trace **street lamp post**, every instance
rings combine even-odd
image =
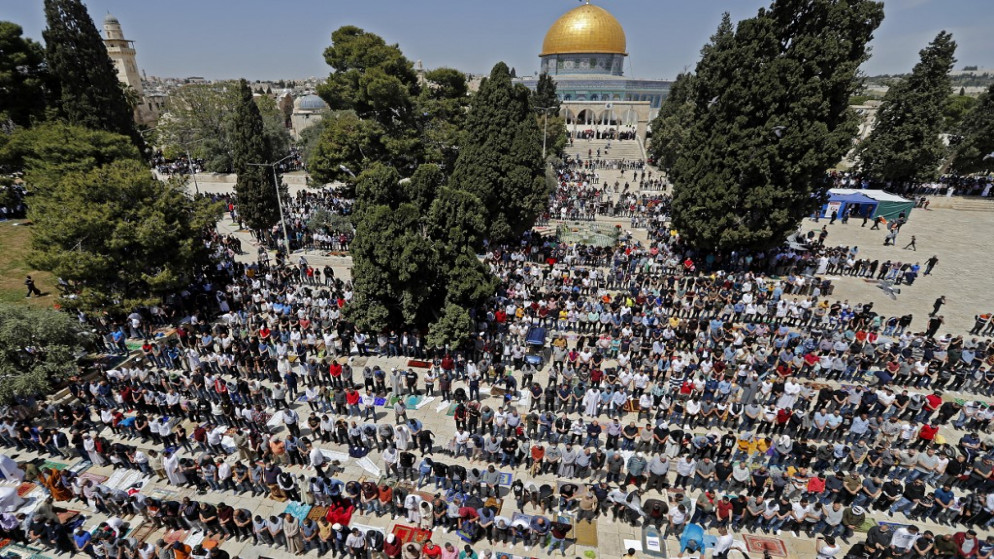
[[[291,254],[287,229],[283,210],[278,177],[276,170],[277,165],[290,158],[294,155],[289,155],[273,163],[246,163],[250,166],[270,167],[272,170],[276,192],[279,211],[281,224],[284,237],[284,242],[287,258],[289,258]]]
[[[556,109],[556,107],[535,107],[535,109],[543,112],[543,143],[542,152],[543,160],[544,162],[546,157],[546,153],[547,131],[548,111]]]

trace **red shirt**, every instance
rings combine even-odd
[[[343,370],[342,365],[338,363],[333,361],[329,366],[329,373],[332,377],[336,378],[341,376]]]
[[[926,408],[932,411],[936,410],[942,404],[942,400],[940,396],[934,394],[930,394],[924,399],[926,400],[925,404]]]
[[[435,558],[440,556],[442,552],[442,547],[437,545],[433,544],[425,544],[422,548],[422,555],[431,558]]]
[[[929,441],[933,440],[939,429],[938,427],[926,424],[921,427],[919,434],[920,439]]]
[[[731,501],[720,500],[717,505],[717,517],[720,519],[725,519],[730,518],[731,512],[733,508]]]

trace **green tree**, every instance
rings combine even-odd
[[[307,160],[308,170],[313,181],[318,184],[323,184],[338,181],[354,183],[357,176],[365,166],[374,161],[392,161],[383,142],[384,131],[377,121],[360,119],[353,111],[336,111],[322,120],[323,129]]]
[[[189,84],[170,92],[166,100],[166,108],[160,116],[157,128],[166,157],[183,157],[189,151],[192,157],[203,160],[207,171],[223,173],[230,173],[233,169],[232,159],[235,115],[240,99],[239,83],[234,80],[207,84]],[[263,133],[266,144],[270,146],[277,160],[287,154],[290,141],[289,133],[284,124],[282,114],[272,98],[260,96],[254,98],[263,121]]]
[[[848,107],[849,98],[859,88],[858,67],[868,56],[867,44],[884,16],[882,4],[867,0],[774,0],[771,6],[740,22],[734,31],[724,22],[705,49],[695,71],[693,94],[693,123],[682,143],[670,176],[674,183],[673,222],[682,237],[700,249],[722,251],[776,246],[795,230],[800,220],[820,204],[824,173],[846,153],[858,129],[855,115]]]
[[[395,169],[377,161],[367,168],[358,178],[356,186],[356,208],[358,212],[380,205],[387,206],[395,210],[401,203],[406,202],[403,189],[399,186],[400,176]]]
[[[451,187],[443,186],[430,206],[427,222],[428,228],[428,236],[437,242],[439,250],[448,255],[458,255],[463,249],[476,250],[481,248],[486,230],[485,216],[486,210],[479,198],[470,192]]]
[[[60,91],[58,103],[59,111],[70,123],[129,136],[140,150],[144,150],[145,144],[134,123],[133,110],[128,104],[116,72],[101,37],[81,0],[45,0],[44,5],[47,27],[43,32],[46,48],[46,60]]]
[[[465,74],[450,68],[440,68],[426,72],[424,76],[426,84],[417,99],[418,127],[422,131],[424,155],[424,161],[438,164],[445,170],[451,171],[457,158],[466,112],[469,101],[468,85]]]
[[[693,100],[693,74],[687,73],[680,73],[670,88],[668,96],[661,104],[658,115],[651,123],[652,134],[648,150],[650,156],[658,167],[666,171],[670,171],[675,163],[684,145],[689,130],[693,122],[694,107]],[[727,26],[732,25],[728,19]],[[729,18],[727,12],[724,18]]]
[[[894,85],[888,90],[878,111],[875,128],[861,144],[857,152],[861,171],[872,179],[881,182],[906,183],[932,180],[938,176],[940,163],[947,153],[940,136],[943,128],[943,110],[951,89],[950,72],[953,66],[956,46],[951,34],[943,31],[920,53],[921,59],[908,77]]]
[[[232,129],[233,167],[237,175],[236,191],[239,213],[251,230],[260,232],[269,229],[279,221],[279,208],[276,187],[271,175],[273,169],[252,164],[275,163],[273,147],[266,141],[264,133],[264,124],[258,107],[253,98],[253,94],[246,80],[242,79],[240,83],[240,99],[235,112]]]
[[[319,86],[318,93],[333,110],[353,110],[362,118],[373,118],[388,130],[412,117],[413,99],[419,92],[417,76],[410,61],[405,58],[397,45],[389,45],[380,37],[354,26],[343,26],[332,33],[332,45],[325,49],[324,56],[327,64],[334,70],[325,83]]]
[[[440,166],[432,164],[424,164],[419,166],[409,180],[403,186],[405,192],[405,198],[416,206],[422,215],[427,215],[439,190],[445,184],[445,178]]]
[[[8,141],[0,150],[0,165],[9,172],[18,171],[27,173],[26,179],[33,190],[45,190],[55,188],[64,175],[71,172],[88,171],[115,161],[124,159],[139,160],[140,154],[129,138],[118,134],[71,125],[60,121],[49,121],[30,128],[20,128],[10,135]]]
[[[547,155],[556,156],[561,154],[567,143],[567,133],[565,119],[560,116],[561,104],[557,91],[556,82],[544,71],[540,76],[536,86],[536,90],[532,92],[531,99],[532,106],[538,111],[537,116],[538,126],[544,136],[544,144]]]
[[[450,303],[445,305],[441,317],[430,326],[426,340],[429,347],[449,348],[453,349],[458,348],[468,341],[473,327],[472,318],[466,309],[457,305]]]
[[[36,190],[29,207],[28,217],[34,222],[30,263],[68,281],[80,290],[79,297],[59,299],[64,308],[91,311],[129,312],[134,306],[160,301],[163,296],[188,285],[203,268],[211,265],[200,236],[220,217],[219,207],[204,200],[194,201],[185,195],[180,181],[162,182],[155,179],[142,162],[132,159],[119,159],[94,169],[66,173],[53,187]],[[73,208],[73,219],[65,219],[66,208]],[[29,183],[34,171],[29,168],[27,176]]]
[[[533,225],[536,218],[545,207],[549,191],[544,175],[544,167],[541,154],[541,134],[530,103],[530,93],[524,86],[512,84],[507,66],[502,62],[494,66],[489,78],[483,80],[479,90],[472,100],[466,123],[466,135],[450,180],[451,185],[476,195],[487,209],[488,237],[496,243],[514,240]]]
[[[943,106],[943,118],[942,133],[954,134],[964,126],[966,117],[978,103],[978,98],[962,95],[951,95],[945,99]]]
[[[352,244],[354,300],[346,317],[362,329],[378,331],[390,325],[422,325],[427,323],[431,314],[433,292],[437,287],[434,248],[421,234],[420,215],[414,204],[402,204],[395,209],[385,205],[375,205],[361,209],[357,214],[356,237]]]
[[[5,303],[0,305],[0,376],[4,380],[0,385],[0,403],[8,404],[16,397],[46,394],[53,384],[75,373],[75,361],[77,353],[82,349],[84,337],[78,322],[68,314],[49,309],[40,309]]]
[[[961,138],[954,153],[953,167],[957,172],[965,174],[987,172],[994,168],[994,85],[991,85],[978,99],[974,107],[962,120],[962,124],[958,132]]]
[[[43,49],[37,42],[22,36],[22,27],[12,22],[0,21],[0,126],[9,121],[18,126],[30,126],[32,119],[42,119],[46,105],[46,82],[48,78]]]
[[[536,85],[536,89],[532,94],[532,104],[537,108],[547,108],[552,109],[549,114],[558,114],[561,107],[561,102],[557,93],[557,87],[555,81],[546,71],[540,74]]]

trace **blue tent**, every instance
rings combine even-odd
[[[865,215],[870,218],[875,216],[879,202],[876,200],[858,192],[840,192],[833,190],[829,190],[829,200],[821,209],[820,217],[826,218],[831,217],[833,211],[837,211],[840,218],[849,208],[853,208],[852,215],[853,218],[860,218]]]

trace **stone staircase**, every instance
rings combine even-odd
[[[959,211],[994,211],[994,198],[990,198],[955,196],[952,197],[940,196],[929,197],[929,209],[951,209]]]
[[[597,150],[601,151],[600,159],[613,160],[643,160],[645,156],[641,143],[636,140],[613,141],[601,140],[581,140],[575,140],[572,146],[567,145],[564,151],[571,156],[578,155],[584,159],[588,159],[588,152],[592,152],[593,159],[598,159]],[[609,142],[611,149],[606,149]]]

